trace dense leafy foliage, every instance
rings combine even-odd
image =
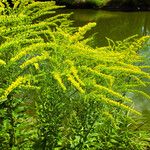
[[[138,133],[133,131],[129,126],[134,123],[130,116],[131,113],[139,115],[141,114],[134,109],[132,100],[126,96],[126,92],[138,92],[133,88],[140,85],[146,86],[150,77],[148,73],[142,71],[141,66],[136,66],[135,63],[143,60],[137,53],[145,41],[149,39],[148,36],[137,39],[130,38],[116,43],[108,39],[108,47],[93,48],[88,45],[90,38],[84,38],[84,34],[97,24],[91,23],[77,29],[68,26],[72,23],[68,20],[69,14],[56,14],[55,9],[60,8],[53,2],[34,2],[30,0],[15,0],[12,7],[5,1],[1,2],[0,29],[0,114],[0,147],[3,149],[52,149],[56,150],[61,149],[94,149],[142,149],[147,143],[142,141],[141,137],[138,137]],[[139,92],[144,95],[149,96],[141,91]]]

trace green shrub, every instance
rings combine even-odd
[[[60,7],[51,2],[15,1],[15,8],[1,6],[0,25],[0,35],[1,40],[0,45],[0,117],[0,147],[3,149],[44,149],[48,150],[68,149],[66,150],[75,149],[94,149],[141,149],[145,146],[146,142],[138,142],[144,139],[138,138],[138,134],[128,126],[135,123],[130,116],[131,113],[140,115],[140,112],[136,111],[132,106],[133,104],[132,100],[127,97],[126,93],[130,91],[134,92],[134,87],[141,85],[145,86],[149,82],[144,80],[150,78],[149,74],[143,71],[140,66],[135,65],[136,62],[142,61],[142,58],[138,55],[138,51],[142,46],[145,41],[149,39],[149,36],[143,37],[139,39],[130,38],[116,43],[108,39],[108,47],[93,48],[88,45],[90,38],[84,38],[84,34],[97,24],[91,23],[77,29],[68,26],[72,23],[67,19],[70,16],[66,14],[55,14],[55,9]]]

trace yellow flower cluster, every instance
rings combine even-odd
[[[103,90],[107,92],[111,95],[119,98],[125,101],[131,102],[131,100],[129,98],[125,97],[118,93],[104,86],[98,85],[99,84],[94,84],[94,87],[99,88],[97,89]]]
[[[129,64],[122,62],[118,62],[119,66],[120,64],[119,68],[121,66],[125,68],[131,69],[132,71],[132,69],[137,71],[141,71],[140,67],[139,66],[135,66],[131,64]]]
[[[103,67],[108,70],[123,72],[125,73],[136,74],[137,74],[145,76],[146,78],[150,78],[149,74],[145,72],[143,72],[139,67],[137,70],[137,67],[131,69],[129,68],[118,66],[112,66],[108,67]]]
[[[20,66],[21,69],[23,69],[29,65],[33,64],[39,61],[45,60],[49,58],[49,56],[48,52],[43,52],[41,56],[37,56],[30,59],[26,61],[21,65]]]
[[[88,24],[82,27],[79,27],[79,31],[74,34],[71,38],[72,41],[77,41],[83,38],[83,35],[93,27],[97,26],[96,25],[96,23],[88,23]]]
[[[122,103],[112,100],[101,95],[100,96],[101,100],[102,100],[108,103],[109,104],[119,107],[132,112],[133,113],[138,114],[136,115],[141,115],[141,113],[137,111],[126,105],[125,105]]]
[[[6,62],[0,59],[0,65],[6,65]]]
[[[12,82],[12,83],[4,92],[3,96],[0,97],[0,101],[1,101],[5,100],[11,91],[12,91],[21,84],[25,82],[26,81],[26,77],[19,76],[16,80],[17,81]]]
[[[19,1],[15,1],[14,4],[13,9],[16,9],[21,2]]]
[[[146,84],[140,79],[136,76],[135,75],[131,75],[132,78],[139,84],[146,87]]]
[[[66,91],[66,88],[62,81],[61,76],[59,73],[55,72],[54,75],[53,73],[54,79],[56,79],[63,90]]]
[[[137,40],[135,41],[137,42],[134,42],[130,45],[129,50],[133,51],[137,51],[140,47],[141,48],[143,43],[149,39],[150,39],[150,36],[144,36],[142,37]]]
[[[21,50],[22,51],[15,56],[16,57],[11,58],[11,60],[9,60],[14,62],[18,60],[22,57],[34,51],[40,50],[39,49],[40,47],[40,49],[45,47],[48,45],[44,43],[35,43],[37,44],[33,44],[30,46]]]
[[[91,72],[107,80],[109,80],[109,84],[111,84],[109,86],[111,87],[114,81],[114,77],[110,75],[105,74],[97,71],[97,70],[92,69],[88,67],[87,69]]]
[[[73,65],[70,69],[72,73],[76,79],[81,85],[85,86],[86,85],[82,82],[77,73],[78,73],[78,71]]]
[[[143,65],[145,66],[138,66],[141,68],[145,68],[150,69],[150,66]]]
[[[38,63],[34,63],[34,66],[36,70],[39,70],[40,68]]]
[[[5,6],[2,2],[1,0],[0,2],[0,7],[5,8]]]
[[[80,84],[76,81],[72,75],[70,75],[69,74],[68,79],[78,91],[82,93],[82,94],[86,92],[81,88]]]
[[[148,99],[150,99],[150,96],[144,92],[142,91],[137,90],[133,90],[129,89],[128,91],[134,92],[135,94],[135,92],[140,94],[147,98]]]

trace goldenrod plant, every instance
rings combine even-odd
[[[144,149],[148,144],[143,137],[139,137],[140,132],[135,132],[130,126],[134,126],[134,121],[130,114],[141,115],[140,112],[134,109],[132,99],[126,96],[128,91],[137,92],[134,87],[149,85],[149,73],[143,71],[142,66],[134,64],[142,61],[142,57],[139,56],[138,52],[146,41],[150,39],[149,35],[141,38],[133,37],[122,41],[114,42],[108,38],[108,46],[94,48],[88,45],[89,38],[84,37],[85,33],[95,27],[97,23],[90,23],[82,27],[74,28],[69,26],[71,22],[68,18],[71,15],[65,14],[56,14],[55,9],[60,7],[53,2],[47,2],[21,1],[12,1],[13,6],[9,7],[8,1],[1,1],[0,30],[0,117],[0,147],[3,149],[35,149],[58,150],[62,149],[71,150],[81,150],[128,149]],[[148,97],[147,93],[139,92]]]

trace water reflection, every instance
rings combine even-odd
[[[114,12],[98,10],[97,10],[78,9],[74,10],[68,10],[74,12],[73,17],[72,17],[75,22],[76,27],[77,26],[80,26],[85,24],[89,22],[95,22],[98,24],[97,25],[92,31],[92,33],[97,33],[96,36],[96,45],[100,45],[99,46],[108,44],[107,43],[105,36],[114,40],[122,40],[126,38],[135,34],[137,34],[141,36],[150,34],[150,12],[129,12],[131,13],[125,12]]]

